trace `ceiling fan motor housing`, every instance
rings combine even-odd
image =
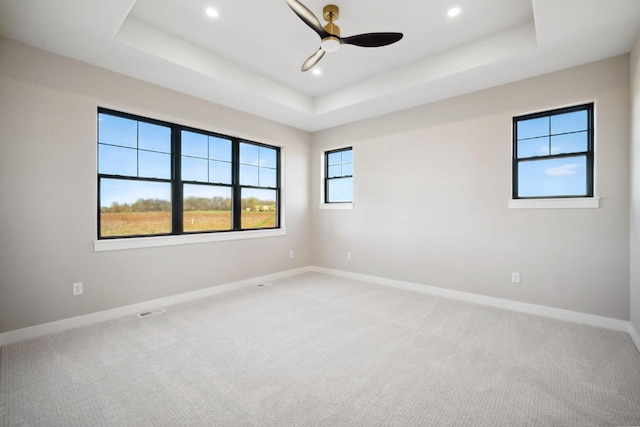
[[[323,9],[323,17],[326,21],[331,23],[339,18],[339,10],[338,6],[330,4],[331,5],[326,5]]]
[[[324,19],[329,23],[324,26],[325,31],[334,36],[339,42],[340,32],[340,28],[333,22],[339,18],[339,8],[334,5],[328,5],[323,8],[323,15]]]

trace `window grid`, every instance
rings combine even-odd
[[[182,153],[182,164],[184,168],[185,160],[197,160],[204,161],[206,172],[206,179],[193,179],[185,178],[183,173],[183,182],[203,183],[207,183],[223,185],[232,185],[232,176],[231,172],[232,168],[232,160],[227,160],[222,157],[216,157],[216,153],[212,153],[211,146],[213,140],[225,141],[229,143],[229,153],[231,158],[231,155],[233,142],[231,139],[214,136],[204,133],[183,130],[181,133],[181,144],[184,144],[184,134],[196,134],[206,138],[206,154],[201,155],[187,154]],[[229,168],[229,173],[225,180],[217,180],[212,177],[212,166],[217,170],[221,166],[215,166],[218,164],[226,164]]]
[[[271,166],[263,165],[263,160],[268,163],[269,159],[265,153],[272,151],[272,148],[258,146],[254,143],[245,143],[244,141],[240,143],[241,149],[246,145],[254,146],[257,150],[257,154],[256,159],[253,163],[249,162],[243,162],[241,155],[239,163],[241,167],[241,176],[242,174],[242,168],[244,165],[245,171],[254,170],[255,168],[256,178],[253,184],[250,183],[251,179],[250,178],[246,179],[242,175],[240,178],[240,183],[242,186],[258,188],[276,188],[276,183],[274,179],[268,180],[265,176],[263,179],[263,171],[272,173],[276,176],[278,167],[275,163]],[[269,182],[274,182],[270,186]]]

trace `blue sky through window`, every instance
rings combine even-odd
[[[530,159],[518,162],[518,197],[582,196],[587,194],[587,157],[585,153],[589,150],[589,138],[588,131],[589,121],[588,117],[589,111],[583,110],[517,121],[517,159]],[[559,158],[544,158],[553,155],[575,153],[577,155]]]
[[[273,149],[248,143],[240,143],[240,185],[268,187],[277,187],[277,176],[276,172],[277,162],[277,152]]]
[[[353,178],[349,177],[350,178],[342,178],[332,179],[327,181],[329,198],[328,202],[351,202],[353,199]]]
[[[577,196],[586,194],[586,156],[571,157],[556,159],[529,161],[520,163],[518,170],[519,197],[540,197],[560,195],[571,196]]]

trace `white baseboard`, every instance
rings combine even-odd
[[[627,321],[556,308],[520,302],[499,298],[486,296],[414,283],[349,272],[321,267],[311,266],[310,270],[315,272],[322,273],[355,280],[433,295],[494,307],[550,318],[595,326],[618,331],[629,332],[631,324]],[[634,340],[637,347],[639,342]]]
[[[561,320],[590,325],[628,333],[640,352],[640,335],[631,323],[627,321],[561,309],[475,294],[403,281],[315,266],[309,266],[225,284],[210,287],[203,289],[116,308],[11,331],[0,333],[0,346],[24,340],[51,334],[150,310],[182,303],[266,282],[285,278],[308,272],[316,272],[386,286],[489,306]]]
[[[638,331],[630,321],[629,323],[629,327],[628,332],[631,337],[631,338],[640,353],[640,334]]]
[[[24,340],[51,334],[79,327],[151,310],[155,308],[164,307],[182,303],[241,288],[255,285],[261,283],[280,279],[311,271],[309,266],[234,282],[210,287],[199,290],[161,298],[93,313],[24,328],[5,332],[0,334],[0,346]]]

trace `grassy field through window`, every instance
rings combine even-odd
[[[135,212],[101,213],[101,235],[109,237],[139,235],[167,234],[171,232],[171,211],[156,211],[154,212]],[[231,230],[231,211],[185,211],[184,216],[184,232],[212,231]],[[250,212],[244,211],[241,216],[243,229],[264,228],[271,228],[276,226],[276,211],[256,212]]]

